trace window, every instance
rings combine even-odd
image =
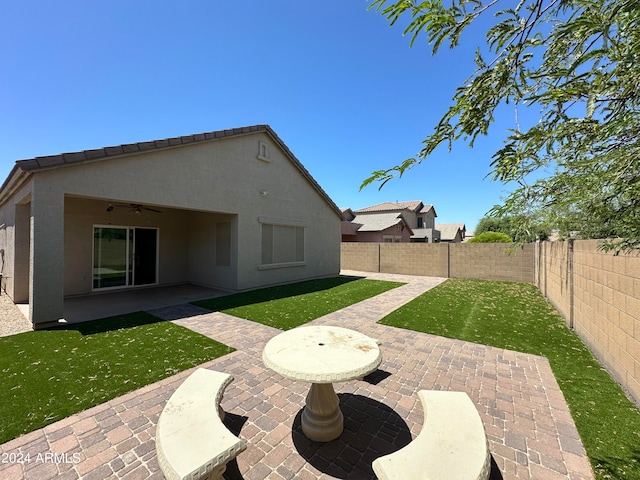
[[[305,226],[295,222],[289,222],[281,220],[261,218],[262,241],[261,246],[261,268],[272,268],[292,266],[300,266],[305,264]]]
[[[424,228],[424,218],[420,216],[418,217],[417,218],[417,228]]]

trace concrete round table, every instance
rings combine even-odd
[[[339,400],[331,383],[351,380],[361,377],[377,369],[383,359],[376,340],[358,332],[344,328],[329,326],[309,326],[296,328],[278,335],[270,340],[265,346],[262,357],[265,366],[291,380],[310,382],[311,386],[306,399],[306,404],[301,417],[302,432],[312,441],[326,442],[338,438],[343,430],[343,416],[339,406]]]

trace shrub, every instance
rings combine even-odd
[[[501,232],[497,232],[487,231],[470,239],[469,242],[478,243],[512,243],[513,241],[509,236]]]

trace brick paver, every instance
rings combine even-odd
[[[228,467],[225,479],[375,479],[370,463],[377,457],[400,449],[420,432],[424,416],[416,392],[421,389],[459,390],[467,392],[478,409],[486,429],[493,461],[492,479],[593,479],[593,474],[563,396],[545,358],[380,325],[376,323],[382,317],[445,279],[366,273],[369,277],[404,281],[408,284],[315,320],[313,324],[330,324],[355,329],[381,341],[383,361],[379,369],[362,380],[335,384],[345,419],[345,431],[339,439],[323,444],[309,441],[301,432],[300,417],[309,385],[285,379],[262,366],[261,349],[279,330],[220,313],[208,313],[189,307],[153,312],[235,348],[235,352],[201,366],[234,374],[235,380],[227,389],[222,403],[226,425],[249,445]],[[193,369],[138,390],[0,445],[0,478],[17,479],[163,479],[155,454],[155,427],[164,403]],[[28,453],[30,461],[19,463]]]

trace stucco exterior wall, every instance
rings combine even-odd
[[[27,302],[29,298],[29,284],[28,280],[30,261],[30,218],[31,214],[30,207],[32,184],[28,182],[16,191],[13,197],[13,201],[0,205],[0,225],[4,225],[0,231],[0,247],[4,252],[0,258],[2,278],[2,289],[16,302]]]
[[[143,210],[139,215],[135,213],[125,205],[106,212],[107,200],[68,196],[65,200],[64,260],[64,296],[84,295],[92,292],[93,240],[93,226],[158,228],[158,285],[168,285],[184,283],[192,283],[205,286],[233,290],[237,282],[235,271],[231,266],[219,267],[216,261],[216,224],[226,222],[235,225],[235,216],[213,213],[163,208],[160,213]],[[232,242],[232,258],[236,252],[235,246]]]
[[[216,226],[231,232],[233,243],[229,265],[216,266],[227,275],[213,275],[217,280],[212,284],[235,291],[312,278],[339,274],[340,216],[266,132],[259,132],[141,153],[92,162],[76,163],[33,172],[31,179],[31,216],[31,269],[37,269],[37,275],[32,275],[32,294],[43,296],[42,306],[55,302],[56,307],[37,315],[38,321],[55,320],[61,314],[63,295],[86,293],[91,277],[91,225],[100,223],[130,225],[139,221],[126,218],[126,213],[116,213],[111,217],[106,216],[107,202],[144,204],[167,212],[152,220],[160,229],[160,252],[159,282],[165,284],[191,280],[210,285],[211,275],[206,266],[214,261]],[[304,265],[261,269],[261,249],[262,225],[259,218],[270,218],[280,222],[293,222],[304,227]],[[0,207],[0,214],[7,218],[7,225],[12,225],[16,219],[9,218],[18,198],[14,195]]]

